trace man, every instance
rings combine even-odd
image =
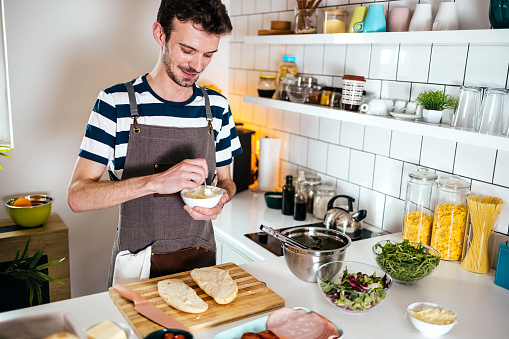
[[[232,198],[236,189],[230,174],[231,159],[242,152],[227,100],[217,92],[194,85],[217,51],[220,37],[230,33],[232,28],[225,6],[218,0],[162,0],[156,21],[153,25],[153,37],[160,47],[159,60],[151,72],[124,84],[117,84],[100,93],[91,115],[68,190],[68,204],[74,212],[106,208],[120,204],[120,217],[113,249],[108,284],[129,282],[215,264],[215,245],[212,222],[222,210],[222,206]],[[209,185],[215,177],[224,193],[218,205],[212,208],[190,207],[184,204],[178,193],[183,189],[194,189],[206,181]],[[111,182],[99,181],[107,166]]]

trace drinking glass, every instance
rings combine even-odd
[[[478,87],[466,86],[461,86],[459,92],[459,102],[451,123],[451,126],[459,129],[466,130],[473,130],[476,125],[477,119],[480,111],[482,95],[482,88]]]
[[[507,110],[507,103],[509,95],[509,91],[501,88],[488,88],[485,93],[482,103],[480,116],[478,124],[476,126],[476,130],[482,133],[499,135],[497,134],[503,134],[504,127],[507,123],[507,116],[509,113]]]

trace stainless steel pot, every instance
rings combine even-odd
[[[308,250],[298,248],[282,243],[283,253],[286,263],[292,273],[302,280],[309,282],[317,282],[316,271],[323,264],[333,261],[342,261],[346,253],[346,249],[350,246],[351,240],[348,236],[339,231],[320,227],[296,227],[280,232],[287,237],[292,238],[311,247],[322,247],[325,249],[315,250],[310,249]]]
[[[353,203],[355,199],[346,195],[337,195],[330,199],[328,203],[326,215],[325,213],[323,224],[326,228],[340,231],[346,234],[352,239],[357,239],[362,237],[362,232],[363,226],[362,221],[367,215],[367,211],[363,210],[357,211],[353,209]],[[338,198],[346,198],[348,202],[348,206],[334,207],[334,201]]]

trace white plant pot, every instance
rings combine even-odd
[[[424,122],[435,123],[439,123],[441,120],[443,113],[443,111],[433,110],[423,109],[423,118]]]

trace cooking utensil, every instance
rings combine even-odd
[[[272,236],[286,244],[297,248],[304,249],[313,249],[318,250],[318,248],[308,246],[288,237],[287,237],[283,235],[279,232],[270,227],[264,225],[260,225],[260,230]]]
[[[356,239],[361,237],[363,228],[362,221],[367,215],[367,210],[354,211],[353,206],[355,199],[346,195],[337,195],[330,199],[327,207],[327,211],[323,223],[326,228],[331,229],[338,230],[346,234],[352,239]],[[334,207],[334,201],[338,198],[346,198],[348,202],[348,210],[344,209],[345,206],[338,207]]]
[[[339,261],[343,260],[346,253],[346,249],[351,245],[351,239],[347,235],[337,230],[327,229],[323,227],[309,227],[298,227],[284,230],[282,233],[286,237],[294,239],[310,238],[322,246],[322,250],[307,250],[289,246],[285,243],[282,244],[284,257],[287,265],[292,273],[300,279],[309,282],[317,282],[316,271],[323,264],[333,261]]]
[[[170,316],[153,305],[139,294],[136,292],[124,286],[116,283],[113,287],[120,295],[134,302],[135,306],[134,309],[141,314],[149,319],[166,328],[174,329],[178,329],[190,332],[190,330],[184,325]]]

